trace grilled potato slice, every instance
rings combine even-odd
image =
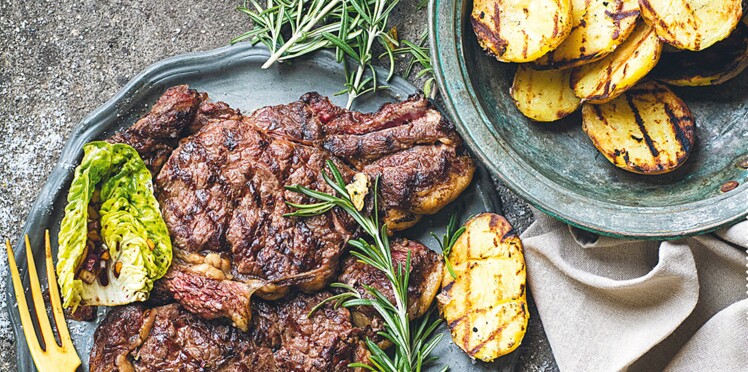
[[[574,112],[580,106],[581,100],[574,93],[570,86],[570,70],[552,70],[536,71],[524,64],[519,66],[515,74],[510,94],[519,110],[526,116],[536,121],[545,122],[558,120]]]
[[[527,62],[535,60],[558,46],[568,35],[571,29],[571,9],[570,0],[475,0],[471,17],[473,29],[481,46],[500,61],[507,62]]]
[[[742,17],[742,0],[639,0],[642,16],[648,24],[655,28],[658,36],[668,43],[679,48],[695,51],[706,49],[717,42],[728,37]]]
[[[586,102],[599,104],[610,101],[634,85],[649,72],[654,68],[660,58],[662,45],[653,29],[644,23],[639,23],[626,41],[611,54],[597,62],[577,67],[572,71],[571,84],[576,95]]]
[[[695,135],[694,119],[688,107],[666,86],[650,80],[639,84],[612,101],[601,105],[585,104],[582,109],[583,121],[583,129],[588,135],[597,149],[612,163],[616,166],[635,173],[655,175],[673,171],[685,162],[693,147]]]
[[[569,68],[596,61],[602,58],[611,52],[627,38],[636,25],[639,14],[638,0],[616,0],[604,1],[572,0],[572,29],[568,37],[555,49],[534,62],[536,68]]]
[[[699,52],[684,51],[676,54],[664,54],[657,66],[652,72],[653,77],[668,84],[682,86],[694,86],[717,85],[725,82],[735,77],[748,67],[748,25],[741,22],[730,37],[713,45],[709,49]]]
[[[438,304],[449,328],[454,342],[470,356],[485,361],[491,361],[516,349],[520,344],[524,336],[529,316],[526,298],[526,273],[521,241],[505,218],[491,213],[485,213],[475,217],[467,222],[465,231],[459,238],[450,253],[449,258],[456,276],[454,280],[446,268],[443,270],[442,291],[437,297]]]

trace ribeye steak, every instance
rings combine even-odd
[[[380,213],[392,231],[410,227],[424,214],[433,214],[457,197],[471,181],[475,168],[453,126],[421,95],[414,95],[404,102],[387,104],[375,113],[365,114],[342,109],[316,93],[307,93],[298,102],[263,108],[245,116],[221,102],[209,102],[207,95],[178,85],[167,90],[145,117],[109,140],[133,145],[147,162],[155,177],[156,192],[175,250],[175,260],[167,276],[157,284],[156,292],[176,300],[190,311],[207,319],[228,317],[241,329],[247,329],[250,321],[249,298],[253,293],[266,300],[283,298],[291,289],[311,292],[322,290],[335,276],[348,239],[359,234],[355,224],[343,211],[336,209],[319,216],[308,218],[284,217],[294,210],[286,204],[315,202],[299,194],[286,190],[286,186],[299,185],[328,193],[334,192],[320,176],[328,160],[336,164],[347,183],[357,173],[365,174],[371,184],[379,178]]]

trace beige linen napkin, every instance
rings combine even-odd
[[[529,287],[534,298],[554,355],[561,371],[615,371],[620,370],[643,371],[748,371],[748,301],[746,297],[746,269],[748,242],[748,221],[709,235],[662,242],[624,240],[597,236],[570,227],[535,210],[537,220],[522,236],[525,251]]]

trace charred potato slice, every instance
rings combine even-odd
[[[705,49],[729,36],[742,17],[742,0],[639,0],[642,16],[648,24],[655,28],[657,35],[666,42],[681,49],[696,51]]]
[[[571,77],[571,85],[576,95],[581,98],[583,102],[596,103],[604,103],[613,99],[634,85],[655,67],[661,55],[662,44],[653,29],[644,23],[640,23],[625,42],[612,53],[600,61],[574,68]]]
[[[574,112],[580,105],[581,101],[574,93],[570,86],[570,70],[554,70],[536,71],[526,65],[520,65],[515,74],[513,84],[510,90],[510,94],[519,110],[526,116],[531,119],[542,122],[556,121]]]
[[[616,0],[604,1],[572,0],[572,29],[568,37],[555,49],[534,62],[537,68],[569,68],[596,61],[602,58],[611,52],[627,38],[636,25],[639,14],[639,8],[637,0]]]
[[[748,67],[748,26],[741,21],[731,36],[726,39],[715,44],[707,50],[699,52],[684,51],[680,53],[663,55],[659,63],[652,72],[653,77],[668,84],[682,86],[694,86],[717,85],[725,82],[735,77]]]
[[[507,62],[527,62],[535,60],[558,46],[567,36],[571,29],[571,9],[570,0],[475,0],[471,18],[474,31],[481,46],[500,61]]]
[[[647,81],[636,86],[612,101],[601,105],[584,104],[582,112],[583,118],[583,128],[599,151],[615,166],[636,173],[653,175],[666,173],[675,170],[685,162],[693,147],[695,135],[694,119],[685,103],[664,85],[651,81]]]
[[[460,237],[450,252],[449,259],[456,275],[454,280],[446,268],[443,270],[442,291],[437,297],[437,301],[449,328],[454,342],[470,356],[485,361],[491,361],[516,349],[523,339],[529,317],[525,292],[526,274],[521,241],[505,218],[491,213],[484,213],[468,221],[465,231]]]

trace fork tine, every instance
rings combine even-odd
[[[9,240],[6,240],[6,246],[9,265],[9,269],[12,279],[20,317],[29,350],[33,360],[38,365],[41,360],[43,351],[42,351],[35,332],[34,327],[27,304],[21,280],[16,263],[13,251],[10,244]]]
[[[45,237],[46,261],[46,266],[49,289],[49,294],[52,311],[54,315],[55,322],[60,340],[63,349],[73,346],[65,319],[61,304],[59,292],[52,256],[50,240],[49,234],[49,230],[45,230]]]
[[[54,336],[46,310],[46,306],[42,296],[40,283],[38,277],[32,250],[29,240],[28,235],[25,235],[26,252],[28,265],[29,284],[39,325],[40,332],[43,338],[45,345],[45,349],[48,350],[54,346],[59,346],[56,341]]]

